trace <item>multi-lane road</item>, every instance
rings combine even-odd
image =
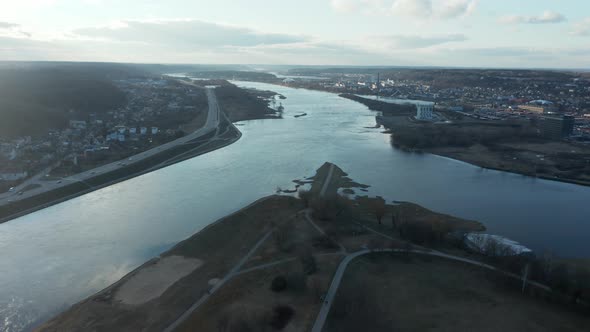
[[[62,179],[49,181],[44,179],[44,175],[50,171],[48,170],[40,173],[26,181],[26,185],[21,185],[15,188],[13,191],[0,194],[0,207],[10,203],[34,196],[63,187],[72,183],[79,182],[87,185],[90,189],[94,188],[85,181],[100,174],[107,173],[142,161],[168,149],[184,144],[202,137],[218,129],[220,122],[220,108],[214,91],[215,87],[206,87],[206,93],[208,100],[208,113],[205,125],[201,128],[183,137],[143,152],[123,160],[117,161],[77,174]],[[33,186],[37,187],[24,191],[22,191],[25,186]]]

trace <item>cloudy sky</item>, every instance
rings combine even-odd
[[[207,0],[0,0],[0,60],[44,60],[178,63],[292,64],[456,66],[508,67],[590,68],[590,1],[582,0]]]

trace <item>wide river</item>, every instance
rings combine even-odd
[[[373,128],[376,115],[362,105],[333,94],[240,81],[239,85],[276,91],[286,96],[284,119],[246,121],[239,127],[244,136],[233,145],[82,196],[0,225],[0,331],[19,331],[43,320],[116,281],[128,272],[214,221],[264,196],[274,193],[277,187],[293,188],[291,180],[313,175],[316,169],[326,161],[336,163],[358,182],[371,185],[370,194],[383,196],[390,200],[412,201],[434,210],[483,222],[491,232],[512,238],[538,251],[550,251],[560,256],[590,257],[590,188],[483,169],[449,159],[427,154],[411,154],[392,149],[388,136]],[[292,116],[303,112],[309,115],[297,119]],[[228,241],[239,234],[228,234]]]

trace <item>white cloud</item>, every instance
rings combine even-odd
[[[478,1],[457,0],[455,1],[447,1],[442,4],[438,12],[439,17],[444,18],[449,18],[447,19],[458,17],[471,15],[475,10],[478,4]]]
[[[590,17],[582,21],[575,24],[574,24],[573,28],[570,33],[574,35],[581,36],[590,36]]]
[[[19,24],[7,22],[0,22],[0,37],[16,37],[16,38],[24,36],[29,37],[31,36],[31,34],[21,29],[21,25]]]
[[[432,18],[443,19],[449,19],[468,16],[474,12],[478,4],[478,0],[331,0],[331,5],[336,11],[349,13],[358,12],[365,14],[379,14],[388,16],[392,15],[399,16],[405,16],[428,19]]]
[[[417,17],[422,16],[431,16],[433,9],[431,0],[398,0],[393,2],[391,9],[393,14],[400,15],[405,15]]]
[[[375,42],[372,44],[382,45],[389,50],[394,49],[419,49],[454,42],[462,42],[468,40],[466,36],[462,34],[451,34],[449,35],[426,36],[410,35],[396,35],[375,37],[370,40]]]
[[[355,0],[331,0],[331,5],[336,11],[348,13],[353,12],[358,9],[359,3],[359,1]]]
[[[8,29],[17,28],[21,25],[18,24],[6,22],[0,22],[0,29]]]
[[[306,37],[295,35],[259,32],[252,29],[188,19],[180,20],[154,20],[142,21],[132,20],[119,22],[107,27],[94,27],[74,30],[73,33],[79,36],[108,41],[130,42],[171,46],[183,49],[197,49],[203,47],[246,46],[251,46],[265,44],[275,44],[292,43],[306,41]]]
[[[513,24],[551,24],[564,22],[568,19],[565,16],[557,12],[548,10],[543,12],[543,14],[536,16],[512,15],[504,16],[500,18],[500,22],[504,23]]]

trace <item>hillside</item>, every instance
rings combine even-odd
[[[53,67],[40,67],[16,68],[0,68],[0,135],[5,138],[28,135],[34,136],[41,135],[51,128],[63,128],[71,117],[84,117],[91,113],[99,113],[124,105],[126,100],[125,94],[112,84],[108,78],[107,72],[98,68],[86,68],[82,70],[76,67],[63,66]]]

